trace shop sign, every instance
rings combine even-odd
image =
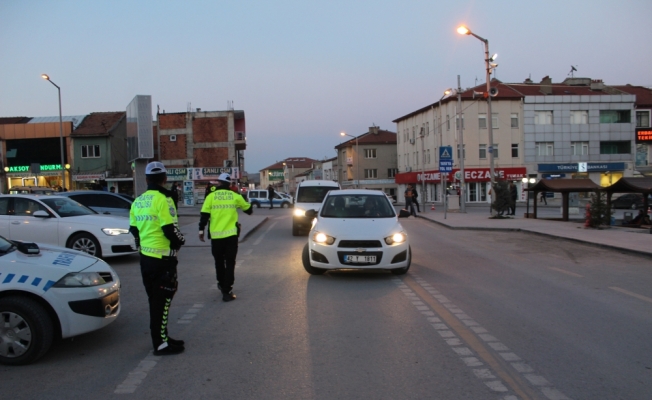
[[[99,180],[103,180],[105,179],[105,175],[106,174],[103,173],[99,174],[74,174],[72,178],[74,182],[75,181],[88,181]]]
[[[186,180],[213,180],[218,178],[220,174],[224,173],[228,173],[231,175],[231,179],[240,179],[239,167],[206,167],[204,168],[187,168]]]
[[[284,179],[284,170],[282,169],[270,169],[272,170],[268,170],[268,180],[271,181],[283,181]]]
[[[41,172],[48,171],[59,171],[62,169],[60,164],[41,164],[40,166],[40,170]],[[24,166],[12,166],[8,167],[9,169],[7,172],[11,173],[30,172],[30,167],[31,166],[28,165]]]
[[[186,179],[187,177],[187,168],[167,168],[167,179],[169,182],[174,181],[182,181]]]
[[[538,164],[537,168],[538,172],[580,172],[580,163],[565,163],[567,164]],[[586,168],[585,172],[593,172],[616,171],[621,171],[625,170],[625,163],[618,162],[616,163],[581,163],[586,165]],[[582,165],[583,170],[584,165]]]
[[[414,172],[397,174],[395,178],[395,182],[400,184],[411,183],[419,183],[423,182],[430,183],[440,182],[442,173],[439,171],[427,171],[423,173],[419,172]],[[525,167],[514,167],[512,168],[495,168],[494,171],[495,178],[501,180],[519,180],[526,176],[527,172]],[[490,168],[465,168],[464,173],[464,178],[465,182],[490,182]],[[461,177],[461,171],[458,169],[452,169],[452,176],[454,180],[459,181]]]
[[[636,143],[652,143],[652,129],[648,128],[644,128],[646,129],[636,129]]]

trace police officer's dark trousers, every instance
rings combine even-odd
[[[211,249],[215,262],[216,278],[219,285],[221,287],[222,293],[227,294],[231,292],[234,282],[234,274],[236,258],[238,250],[238,236],[235,235],[224,238],[218,239],[211,239]]]
[[[177,290],[177,268],[178,260],[174,257],[165,257],[160,259],[140,254],[141,273],[146,292],[148,296],[150,316],[150,328],[153,345],[155,350],[164,342],[168,342],[168,333],[167,329],[169,308],[172,300]]]

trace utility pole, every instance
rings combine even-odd
[[[457,78],[458,84],[457,94],[458,100],[458,122],[459,138],[459,142],[460,150],[459,148],[460,170],[460,212],[466,212],[465,207],[465,182],[464,159],[464,151],[463,128],[462,112],[461,91],[460,77],[458,74]]]

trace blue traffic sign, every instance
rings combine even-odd
[[[453,165],[452,146],[443,146],[439,148],[439,158],[440,162],[439,168],[440,172],[445,173],[452,172]]]

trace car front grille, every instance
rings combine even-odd
[[[343,240],[339,242],[338,247],[343,248],[382,248],[381,242],[377,240]]]

